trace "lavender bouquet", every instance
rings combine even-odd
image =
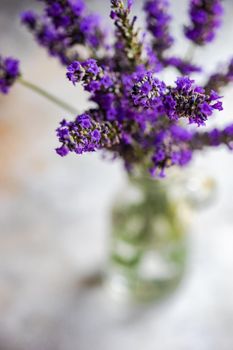
[[[224,69],[206,78],[203,68],[196,65],[190,57],[172,56],[171,51],[175,44],[175,40],[170,31],[169,0],[145,0],[143,8],[146,19],[146,28],[142,29],[137,26],[137,18],[133,14],[133,1],[109,0],[111,9],[110,16],[115,29],[112,33],[106,28],[103,20],[97,15],[89,12],[83,0],[40,0],[44,9],[41,14],[31,11],[24,12],[21,16],[21,21],[30,31],[38,43],[46,49],[51,56],[57,58],[66,69],[66,76],[73,85],[81,84],[90,96],[90,108],[75,117],[62,120],[56,131],[60,144],[56,151],[62,158],[72,152],[78,155],[99,150],[112,153],[112,159],[121,158],[128,173],[133,174],[138,167],[149,176],[157,178],[165,177],[167,169],[175,166],[184,167],[191,161],[194,153],[208,147],[216,147],[224,145],[233,150],[233,123],[222,129],[204,130],[207,122],[223,110],[222,97],[222,89],[233,81],[233,60],[226,64]],[[139,272],[143,260],[145,247],[152,249],[161,245],[168,263],[175,262],[177,267],[182,259],[184,251],[178,243],[182,229],[177,220],[178,212],[178,202],[171,202],[165,190],[160,188],[157,181],[153,192],[147,180],[137,182],[138,188],[143,189],[143,199],[133,206],[118,206],[114,213],[114,234],[115,240],[112,259],[120,265],[132,288],[137,285],[140,291]],[[221,25],[224,12],[222,0],[190,0],[189,9],[189,23],[183,26],[184,35],[192,47],[203,47],[214,40]],[[0,91],[5,94],[16,81],[42,94],[68,111],[73,115],[77,111],[55,97],[23,79],[19,69],[19,62],[12,58],[0,57]],[[166,218],[167,227],[160,239],[154,233],[155,219],[162,216]],[[163,73],[170,69],[177,70],[177,78],[173,84],[168,84],[161,78]],[[118,249],[119,237],[124,244],[130,244],[131,253],[125,257]],[[197,85],[191,77],[193,73],[204,78],[203,86]],[[141,222],[135,226],[135,217]],[[130,227],[137,227],[132,233]],[[176,280],[178,272],[172,281]]]
[[[79,154],[100,150],[111,151],[114,158],[121,157],[128,172],[138,165],[142,166],[154,176],[164,177],[166,169],[173,166],[184,166],[191,161],[193,153],[206,147],[214,147],[224,144],[232,150],[233,125],[228,126],[222,130],[214,129],[207,132],[202,128],[213,114],[222,110],[222,98],[219,94],[220,90],[233,80],[233,60],[227,65],[225,72],[218,72],[208,78],[203,86],[199,86],[190,77],[193,72],[203,74],[202,68],[183,58],[171,56],[170,50],[176,41],[169,32],[171,17],[169,13],[169,2],[165,0],[149,0],[144,3],[147,31],[139,30],[137,26],[137,18],[131,14],[133,7],[133,1],[111,0],[111,18],[116,30],[110,37],[98,15],[88,12],[83,0],[65,0],[51,1],[41,0],[44,7],[42,15],[28,10],[21,15],[22,22],[32,33],[39,44],[46,48],[51,56],[58,58],[67,69],[67,78],[75,85],[79,83],[89,92],[92,107],[72,120],[62,120],[57,130],[58,141],[62,144],[55,151],[61,156],[66,156],[70,151]],[[194,45],[203,46],[214,40],[222,21],[223,7],[221,0],[191,0],[190,5],[190,23],[184,27],[184,35]],[[0,92],[7,93],[10,87],[19,77],[18,61],[10,58],[0,58]],[[176,69],[178,77],[172,86],[167,84],[159,78],[161,72],[172,67]]]

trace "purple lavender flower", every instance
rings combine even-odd
[[[111,127],[110,123],[103,123],[101,124],[97,122],[88,114],[83,114],[76,117],[75,121],[69,122],[63,120],[57,130],[57,136],[59,140],[62,144],[56,151],[60,156],[66,156],[70,152],[74,152],[78,154],[81,154],[85,152],[92,152],[98,149],[107,148],[118,142],[117,131]]]
[[[208,95],[205,94],[205,90],[202,88],[194,85],[194,81],[187,77],[178,78],[176,82],[176,87],[169,88],[169,91],[165,98],[165,109],[168,116],[171,120],[177,120],[183,117],[188,118],[190,123],[194,123],[198,125],[205,125],[205,121],[213,114],[214,110],[218,110],[220,111],[223,109],[222,104],[219,100],[220,96],[213,91]]]
[[[217,147],[221,145],[226,145],[232,152],[233,148],[233,124],[231,124],[226,127],[222,129],[219,129],[215,128],[209,131],[205,132],[198,132],[194,133],[192,138],[190,142],[190,146],[191,146],[193,150],[200,150],[204,148],[205,147]]]
[[[72,61],[78,58],[78,53],[71,50],[70,47],[70,40],[66,38],[66,34],[63,33],[55,28],[53,24],[45,17],[38,15],[32,11],[25,11],[21,16],[21,20],[24,25],[31,31],[39,44],[40,45],[46,48],[51,56],[58,57],[61,63],[65,65],[69,64]]]
[[[37,14],[32,11],[28,11],[30,10],[23,12],[21,15],[21,19],[22,23],[26,24],[29,29],[31,30],[35,30],[37,22],[38,17]]]
[[[90,59],[86,60],[86,61],[82,63],[83,68],[85,69],[86,73],[87,74],[91,75],[94,78],[96,78],[100,72],[101,71],[99,66],[97,65],[97,61],[93,59]]]
[[[152,165],[150,171],[153,176],[156,176],[158,171],[159,171],[158,175],[161,177],[165,177],[165,169],[175,165],[184,166],[191,161],[192,157],[192,150],[190,147],[189,143],[192,138],[192,133],[178,125],[172,125],[165,130],[159,131],[155,138],[154,143],[155,148],[154,153],[152,157]]]
[[[151,45],[145,45],[146,57],[145,67],[146,65],[148,68],[149,69],[156,73],[157,73],[163,70],[164,66],[164,61],[162,64],[160,56],[160,60],[157,55],[153,49]]]
[[[71,65],[68,66],[67,71],[67,77],[74,85],[79,82],[81,82],[84,88],[88,91],[92,93],[96,93],[96,92],[101,90],[106,92],[109,88],[113,86],[113,81],[108,73],[102,68],[98,65],[96,59],[89,59],[81,63],[75,60]]]
[[[147,28],[149,32],[153,35],[153,48],[160,58],[162,56],[164,51],[171,47],[174,41],[173,37],[169,34],[169,25],[172,17],[168,14],[168,10],[169,4],[168,0],[148,0],[145,4],[144,9],[147,15],[146,21],[147,19]]]
[[[84,13],[86,9],[84,2],[82,0],[70,1],[71,0],[66,1],[58,0],[54,1],[46,0],[39,0],[45,3],[45,11],[47,15],[52,21],[56,28],[62,27],[66,27],[68,28],[72,25],[73,25],[77,17],[82,16]]]
[[[98,58],[89,58],[85,60],[76,59],[67,67],[67,78],[75,85],[79,82],[88,93],[94,107],[78,117],[73,121],[62,121],[56,132],[61,145],[56,151],[59,155],[64,156],[71,152],[79,154],[101,150],[106,150],[112,153],[114,158],[119,157],[123,160],[127,171],[132,171],[134,167],[139,165],[149,170],[152,175],[164,177],[167,168],[174,166],[184,166],[192,160],[193,152],[206,146],[213,146],[223,144],[233,147],[233,127],[229,127],[221,131],[217,129],[207,133],[196,132],[197,127],[204,124],[214,112],[222,110],[222,103],[218,94],[213,90],[206,90],[196,85],[195,81],[185,76],[178,77],[174,85],[169,85],[157,78],[157,72],[164,68],[174,67],[183,75],[188,75],[195,72],[200,72],[200,68],[178,57],[165,56],[165,51],[171,46],[173,39],[169,33],[170,16],[167,14],[168,2],[164,0],[157,1],[147,0],[145,8],[149,20],[148,27],[153,36],[152,42],[148,42],[146,37],[140,40],[139,31],[135,28],[136,18],[131,15],[133,1],[111,0],[111,14],[115,27],[115,43]],[[69,14],[67,7],[62,13],[61,8],[67,1],[61,0],[58,6],[47,0],[47,15],[55,33],[66,33],[71,24],[74,17],[64,18],[64,13]],[[79,18],[77,31],[82,27],[82,32],[93,48],[96,44],[95,39],[90,39],[91,23],[87,17],[82,17],[86,10],[81,7],[78,11]],[[231,77],[232,69],[229,65],[229,70],[224,76],[225,81]],[[180,118],[185,118],[189,123],[180,124]],[[28,21],[33,28],[33,18],[29,17]],[[70,45],[65,43],[69,53]]]
[[[228,65],[227,69],[221,71],[223,72],[218,72],[210,76],[205,86],[206,91],[208,92],[212,90],[214,90],[218,92],[220,92],[221,89],[227,86],[231,83],[233,82],[233,60],[232,58],[230,62]]]
[[[96,80],[99,75],[101,71],[101,69],[97,64],[96,60],[92,59],[89,59],[81,63],[77,61],[75,61],[70,65],[68,66],[67,71],[67,77],[74,85],[79,82],[83,81],[84,85],[86,86],[86,85],[91,83]]]
[[[82,80],[85,75],[85,70],[82,66],[80,62],[76,61],[73,62],[73,63],[68,66],[67,71],[67,77],[74,85]]]
[[[99,16],[95,14],[89,14],[91,15],[87,15],[81,20],[80,25],[80,30],[85,39],[86,43],[92,48],[97,49],[101,47],[101,45],[102,45],[104,49],[104,39],[106,35],[101,29],[101,20]]]
[[[82,50],[76,48],[78,44],[86,48],[83,50],[92,52],[94,50],[98,56],[98,50],[106,47],[105,42],[106,32],[103,28],[99,16],[88,12],[84,3],[82,0],[70,1],[72,0],[59,0],[55,1],[45,0],[39,0],[44,3],[44,12],[42,16],[30,11],[24,12],[21,16],[22,23],[31,31],[39,44],[46,48],[51,55],[59,58],[62,64],[67,65],[82,56]]]
[[[213,91],[208,95],[206,95],[204,89],[194,85],[194,81],[187,77],[182,77],[177,79],[175,87],[167,86],[162,82],[155,78],[153,74],[149,72],[137,81],[132,88],[132,99],[135,105],[139,105],[144,108],[149,108],[163,115],[167,115],[171,121],[176,121],[181,118],[187,118],[190,123],[194,123],[199,126],[204,125],[206,120],[213,114],[214,110],[222,110],[222,104],[219,100],[220,96]]]
[[[203,45],[210,42],[215,38],[217,30],[220,26],[222,22],[223,8],[221,0],[191,0],[190,9],[189,11],[191,20],[191,24],[185,27],[185,34],[188,39],[192,41],[198,45]]]
[[[139,76],[139,79],[136,80],[134,85],[132,89],[132,98],[135,106],[139,105],[146,108],[153,108],[157,107],[158,108],[161,106],[162,102],[162,98],[166,91],[166,87],[165,83],[156,78],[152,72],[147,72],[143,77]]]
[[[116,39],[115,46],[115,51],[114,64],[117,69],[123,71],[132,71],[134,68],[143,63],[142,57],[143,47],[142,43],[139,39],[139,31],[135,28],[135,24],[137,19],[135,15],[132,20],[130,17],[130,13],[133,2],[128,0],[126,7],[123,0],[111,0],[111,10],[110,17],[114,22],[116,28],[115,35]]]
[[[201,67],[195,65],[189,62],[178,57],[168,57],[170,58],[165,58],[163,59],[163,63],[166,67],[169,66],[175,67],[182,75],[189,75],[193,73],[198,73],[202,71]]]
[[[0,92],[4,94],[7,94],[12,86],[20,75],[19,66],[19,61],[13,58],[9,57],[4,58],[0,55]]]

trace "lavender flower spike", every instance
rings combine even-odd
[[[188,119],[190,123],[194,123],[198,125],[205,125],[205,121],[213,114],[214,110],[223,110],[222,104],[223,103],[219,101],[220,97],[215,91],[211,91],[209,95],[206,94],[204,89],[194,84],[194,81],[187,77],[182,77],[177,79],[176,83],[176,87],[169,87],[168,90],[169,90],[165,97],[164,102],[166,112],[168,116],[171,120],[177,120],[183,117]]]
[[[187,118],[190,123],[194,123],[199,126],[204,125],[206,120],[213,114],[214,110],[218,110],[220,111],[223,109],[222,104],[219,100],[220,96],[212,90],[209,95],[206,94],[204,89],[194,84],[194,81],[187,77],[181,77],[176,80],[176,87],[167,86],[156,78],[150,71],[146,75],[134,84],[131,94],[132,99],[135,106],[140,106],[146,109],[150,109],[160,111],[160,114],[166,115],[172,121],[177,121],[181,118]]]
[[[144,78],[140,77],[136,80],[131,92],[132,99],[135,106],[140,106],[144,108],[160,108],[163,102],[163,96],[165,95],[166,91],[166,87],[165,83],[156,78],[154,74],[152,72],[148,72],[142,77]]]
[[[221,25],[222,21],[223,9],[222,0],[191,0],[189,13],[191,20],[191,24],[185,27],[185,34],[187,38],[193,42],[198,45],[203,45],[213,41],[216,35],[217,30]]]
[[[98,76],[101,71],[101,69],[97,64],[96,60],[92,59],[89,59],[81,63],[79,61],[75,61],[67,67],[67,77],[74,85],[79,82],[83,82],[84,86],[85,85],[92,82],[92,80],[96,80]]]
[[[202,71],[201,67],[197,66],[186,60],[182,60],[181,58],[173,56],[171,56],[171,57],[163,59],[163,63],[166,67],[170,66],[175,68],[183,75],[188,75],[188,76],[193,73],[199,73]]]
[[[20,75],[19,66],[19,61],[13,58],[9,57],[4,58],[0,55],[0,92],[4,94],[7,94],[12,86]]]
[[[137,19],[135,15],[131,20],[130,14],[133,2],[134,1],[130,0],[125,4],[123,0],[111,0],[111,10],[110,17],[114,22],[116,29],[115,34],[116,38],[115,47],[115,56],[114,58],[115,64],[122,72],[123,70],[127,71],[131,70],[142,63],[142,53],[143,47],[142,43],[139,39],[139,31],[134,27]]]
[[[214,90],[218,92],[223,88],[233,82],[233,58],[232,58],[226,70],[221,72],[218,72],[210,76],[210,77],[207,83],[206,84],[205,88],[207,91],[208,92],[212,90]]]
[[[217,147],[221,145],[225,145],[231,150],[233,150],[233,124],[231,124],[221,130],[216,128],[206,132],[200,133],[198,132],[194,133],[194,134],[191,140],[191,145],[194,150],[200,150],[207,146],[210,147]]]
[[[54,1],[48,0],[40,0],[44,5],[44,10],[42,15],[36,13],[32,11],[26,11],[21,16],[22,23],[25,25],[34,36],[39,44],[47,49],[50,55],[57,57],[63,65],[67,65],[83,56],[83,50],[82,50],[76,46],[82,46],[88,54],[95,52],[96,56],[99,54],[98,49],[102,50],[106,48],[105,37],[106,39],[106,32],[102,27],[101,21],[98,15],[87,11],[84,0],[77,0],[73,1],[69,0],[58,0]]]
[[[57,136],[62,145],[56,149],[57,154],[61,156],[66,156],[70,152],[74,152],[80,154],[87,152],[93,152],[99,149],[104,148],[108,148],[114,144],[118,144],[118,138],[117,129],[114,129],[110,124],[106,122],[101,124],[97,122],[92,118],[90,114],[84,113],[86,114],[79,115],[75,120],[69,122],[65,120],[61,121],[59,128],[56,130]]]
[[[168,14],[169,0],[148,0],[145,4],[144,9],[146,13],[147,17],[147,28],[151,33],[153,37],[153,48],[159,57],[161,57],[164,51],[171,47],[174,41],[173,37],[169,34],[169,25],[172,17]]]

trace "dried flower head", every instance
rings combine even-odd
[[[20,75],[19,66],[19,61],[13,58],[9,57],[4,58],[0,55],[0,92],[4,94],[7,94],[12,86]]]
[[[222,0],[191,0],[189,14],[190,12],[191,24],[185,27],[185,34],[188,39],[192,41],[198,45],[203,45],[212,41],[215,37],[217,31],[221,24],[222,20],[223,11]]]

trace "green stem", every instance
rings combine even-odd
[[[78,114],[78,111],[74,108],[50,93],[34,84],[21,78],[19,78],[18,81],[20,84],[29,89],[33,91],[43,97],[52,102],[63,109],[73,114]]]

